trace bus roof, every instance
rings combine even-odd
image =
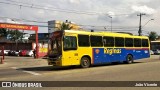
[[[160,41],[150,41],[153,42],[160,42]]]
[[[141,38],[148,39],[148,37],[146,36],[140,36],[132,35],[125,33],[121,33],[107,32],[93,32],[78,30],[80,31],[76,30],[63,30],[66,32],[71,33],[80,34],[93,35],[107,36],[111,36],[122,37],[130,37],[134,38],[132,37],[137,38]]]

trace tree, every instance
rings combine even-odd
[[[70,26],[70,24],[66,23],[62,23],[58,29],[59,30],[70,30],[74,27]]]
[[[0,28],[0,37],[7,37],[8,33],[7,35],[7,29],[5,28]]]
[[[156,32],[152,31],[150,32],[148,38],[149,36],[150,41],[155,41],[158,36]]]
[[[10,40],[14,41],[18,40],[21,41],[23,37],[23,32],[16,30],[8,30],[8,36]]]

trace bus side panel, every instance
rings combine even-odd
[[[92,51],[91,47],[78,47],[77,50],[75,50],[63,51],[63,52],[62,56],[63,54],[62,61],[62,66],[78,65],[80,65],[81,59],[83,56],[89,56],[91,60],[91,64],[93,62],[92,59]]]
[[[143,49],[139,50],[137,48],[134,52],[134,60],[146,58],[149,58],[150,56],[149,50]]]
[[[107,50],[105,54],[107,57],[104,59],[108,59],[110,63],[111,62],[122,62],[126,60],[126,56],[129,54],[132,54],[133,56],[133,50],[127,50],[124,48],[107,48]]]
[[[87,56],[89,56],[91,60],[91,64],[93,64],[92,53],[92,48],[90,47],[78,47],[78,51],[77,49],[78,54],[78,58],[79,62],[78,60],[79,64],[77,65],[81,65],[80,64],[82,57]]]
[[[126,54],[127,52],[126,56],[129,54],[133,55],[133,59],[136,60],[150,57],[149,49],[147,48],[138,48],[140,49],[136,48],[138,49],[131,48],[130,49],[126,49]]]
[[[140,58],[149,58],[150,56],[150,49],[148,48],[144,48],[142,53],[142,57]]]
[[[92,52],[93,52],[94,65],[95,64],[101,64],[115,62],[120,62],[125,60],[126,53],[125,49],[119,48],[93,48]]]
[[[106,63],[111,61],[109,59],[107,54],[106,56],[104,53],[104,48],[94,48],[92,49],[93,55],[93,63],[96,64],[101,64]]]
[[[150,57],[149,50],[145,49],[146,50],[142,49],[138,49],[130,48],[132,49],[118,48],[94,48],[92,49],[93,55],[93,62],[94,60],[93,64],[101,64],[113,62],[121,62],[126,61],[126,58],[128,54],[131,54],[132,55],[134,60],[145,58],[146,58]]]
[[[122,62],[126,60],[127,53],[132,53],[132,51],[126,51],[126,49],[124,48],[117,48],[120,49],[120,52],[114,55],[115,56],[115,60],[114,61],[118,62]]]

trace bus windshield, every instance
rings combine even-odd
[[[62,55],[62,33],[61,35],[62,32],[61,31],[57,31],[57,32],[52,33],[51,39],[49,41],[49,54],[48,52],[49,56],[57,56],[58,54],[58,56],[61,55]]]
[[[62,52],[62,46],[61,41],[61,37],[57,37],[59,38],[54,38],[51,42],[51,49],[53,54],[61,54]]]

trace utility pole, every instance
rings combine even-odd
[[[111,20],[111,33],[112,31],[112,16],[108,16]]]
[[[138,15],[136,16],[140,16],[139,29],[139,30],[138,32],[140,37],[142,35],[142,31],[141,20],[143,15],[147,15],[143,13],[141,13]]]

